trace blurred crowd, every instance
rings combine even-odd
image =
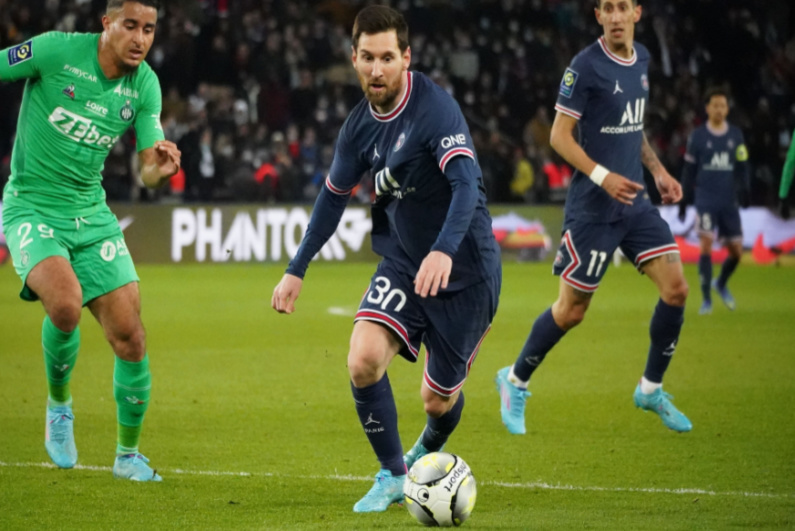
[[[160,78],[163,95],[162,121],[167,138],[176,141],[183,153],[183,170],[164,190],[146,191],[136,179],[135,141],[132,131],[115,145],[105,166],[104,182],[110,201],[219,201],[308,202],[314,199],[330,165],[337,133],[348,112],[363,97],[350,62],[350,31],[355,14],[366,2],[350,0],[164,0],[154,44],[147,59]],[[561,75],[573,56],[602,33],[593,16],[593,0],[401,0],[386,2],[402,12],[409,22],[413,69],[424,72],[455,97],[468,120],[491,202],[562,202],[572,171],[549,147],[549,134]],[[688,134],[705,120],[703,94],[708,86],[725,85],[732,95],[730,121],[744,129],[752,166],[752,203],[772,205],[795,122],[795,5],[789,0],[757,2],[725,0],[640,0],[644,13],[635,35],[652,52],[650,104],[646,116],[646,133],[669,171],[679,177]],[[46,31],[99,32],[106,0],[0,0],[0,50]],[[6,180],[23,83],[0,83],[0,181]],[[356,201],[369,202],[371,193],[365,181],[358,191]]]

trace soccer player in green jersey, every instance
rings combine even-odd
[[[790,210],[788,200],[788,196],[795,172],[795,129],[791,138],[791,142],[787,153],[785,163],[782,171],[782,175],[779,190],[779,212],[782,218],[786,220],[790,218]]]
[[[149,402],[151,383],[144,330],[140,317],[139,280],[117,220],[106,204],[100,172],[112,146],[131,125],[135,128],[142,180],[149,188],[162,184],[179,170],[181,154],[174,143],[165,140],[160,122],[161,94],[156,75],[144,60],[153,42],[159,6],[157,0],[108,0],[102,34],[46,33],[0,52],[0,81],[26,80],[11,162],[11,176],[3,195],[4,231],[16,271],[22,279],[21,298],[28,301],[41,300],[46,314],[41,332],[49,394],[46,415],[45,447],[53,462],[61,468],[72,468],[77,462],[69,382],[80,344],[79,322],[83,305],[88,307],[101,326],[116,356],[113,380],[118,419],[118,437],[113,476],[138,481],[158,481],[162,479],[138,450],[142,422]]]

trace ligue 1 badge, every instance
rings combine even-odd
[[[641,79],[641,83],[642,87],[645,91],[649,91],[649,87],[648,78],[646,74],[642,74]]]
[[[128,122],[132,120],[135,114],[134,108],[132,106],[130,100],[127,100],[125,105],[121,109],[119,114],[121,119]]]

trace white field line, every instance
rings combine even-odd
[[[795,494],[788,494],[736,491],[717,491],[695,488],[659,488],[586,486],[551,484],[541,481],[525,483],[477,480],[479,485],[518,489],[561,490],[565,491],[596,492],[627,492],[631,493],[697,495],[725,497],[740,497],[786,499],[795,499]],[[246,477],[253,476],[336,481],[361,481],[372,482],[372,476],[360,476],[335,474],[331,475],[296,475],[265,472],[246,472],[199,470],[178,469],[158,469],[161,473],[168,474],[208,476],[225,476]],[[0,461],[0,467],[31,468],[57,468],[54,464],[45,462],[35,463],[9,463]],[[113,467],[105,466],[81,465],[77,464],[74,469],[83,470],[111,472]]]

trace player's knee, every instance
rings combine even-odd
[[[133,362],[137,362],[142,361],[146,353],[146,338],[143,326],[136,326],[126,330],[117,330],[108,337],[110,343],[114,351],[122,360]]]
[[[60,330],[68,333],[73,331],[78,326],[81,315],[82,308],[79,303],[71,304],[68,303],[64,304],[60,304],[53,308],[50,308],[48,314],[53,324]]]
[[[425,400],[424,404],[424,408],[427,415],[433,418],[439,418],[448,412],[450,408],[449,400],[445,400],[438,396]]]
[[[365,387],[378,382],[380,366],[378,360],[381,358],[376,353],[368,349],[352,349],[349,353],[347,362],[349,374],[354,386],[359,387]]]
[[[671,283],[662,290],[661,297],[666,304],[673,306],[684,306],[689,293],[689,287],[686,280],[683,277]]]
[[[584,320],[587,309],[587,305],[570,305],[562,309],[558,314],[553,316],[556,323],[562,330],[567,331],[577,326]]]

